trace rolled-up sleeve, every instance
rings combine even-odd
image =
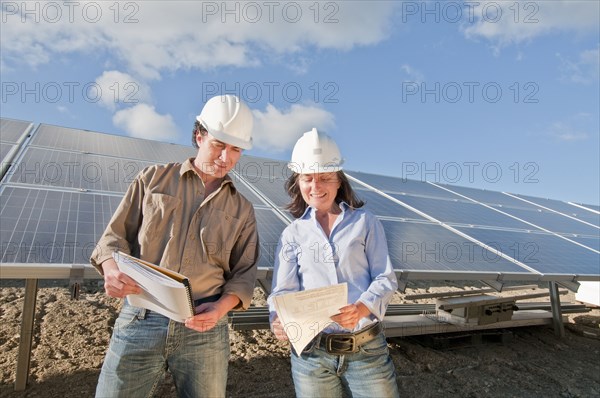
[[[269,314],[270,322],[272,322],[276,314],[273,298],[278,295],[286,293],[295,292],[300,290],[300,283],[298,275],[298,261],[297,257],[298,247],[296,243],[289,239],[289,227],[283,232],[278,244],[275,260],[272,283],[272,291],[267,300],[269,307]]]
[[[223,293],[237,296],[240,300],[240,304],[235,309],[246,310],[250,305],[253,296],[254,286],[256,281],[257,263],[259,256],[259,238],[257,230],[257,224],[253,207],[248,204],[248,214],[241,232],[233,246],[230,258],[230,274],[226,282],[223,287]]]
[[[359,299],[371,312],[379,321],[383,320],[388,305],[392,297],[398,286],[396,276],[389,256],[387,242],[384,230],[380,221],[374,217],[370,217],[368,230],[365,242],[365,252],[369,266],[369,270],[372,281],[366,291],[362,293]]]
[[[142,219],[142,203],[144,195],[144,185],[140,174],[131,184],[128,189],[98,242],[91,256],[90,261],[93,266],[103,275],[101,264],[112,256],[113,252],[120,251],[130,254],[132,253]]]

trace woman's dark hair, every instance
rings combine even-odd
[[[285,208],[296,218],[300,218],[308,206],[302,196],[298,182],[300,174],[294,172],[287,180],[285,184],[285,188],[292,201]],[[352,208],[361,208],[365,203],[357,197],[352,188],[347,177],[342,170],[335,172],[340,182],[340,188],[338,189],[335,201],[338,205],[342,201],[346,203]]]
[[[192,143],[195,148],[198,148],[198,143],[197,145],[196,139],[198,132],[201,136],[205,136],[208,132],[204,126],[198,121],[195,121],[195,122],[192,134]]]

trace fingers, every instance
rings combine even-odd
[[[356,305],[350,304],[339,309],[340,313],[330,317],[331,320],[337,323],[341,326],[348,329],[353,329],[357,324],[360,318],[358,309]]]
[[[104,274],[105,286],[105,290],[108,296],[119,298],[122,298],[130,294],[137,294],[141,293],[141,289],[132,278],[123,273],[119,271],[112,271]]]
[[[341,313],[345,313],[350,312],[358,310],[357,309],[355,304],[350,304],[340,308],[339,310]]]
[[[271,325],[271,329],[275,335],[276,338],[281,341],[285,341],[289,340],[287,335],[279,318],[275,318]]]
[[[217,321],[210,319],[209,320],[205,319],[197,319],[197,316],[190,318],[186,319],[185,326],[191,329],[195,330],[199,332],[204,332],[208,331],[212,329],[216,326],[218,319]]]
[[[191,329],[195,330],[199,332],[204,332],[210,330],[215,327],[218,322],[220,318],[217,312],[214,307],[210,305],[212,303],[204,303],[196,307],[197,314],[193,317],[186,319],[185,326]]]

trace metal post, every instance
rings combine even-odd
[[[28,379],[31,353],[35,315],[36,299],[37,295],[38,283],[38,279],[26,279],[25,298],[23,308],[22,320],[16,374],[15,391],[21,391],[25,390]]]
[[[551,306],[555,335],[561,338],[564,338],[565,334],[562,315],[559,292],[557,282],[549,282],[549,287]]]

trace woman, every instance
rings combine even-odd
[[[274,269],[272,294],[269,298],[271,328],[279,340],[289,340],[276,313],[272,298],[277,295],[347,282],[349,304],[339,309],[339,314],[331,317],[332,324],[318,334],[302,353],[292,352],[291,361],[295,390],[298,397],[340,397],[345,389],[350,396],[387,397],[399,397],[393,362],[389,355],[381,323],[388,304],[398,285],[389,256],[383,227],[373,214],[361,208],[364,203],[356,197],[341,167],[342,161],[338,147],[330,137],[313,129],[301,137],[295,145],[289,167],[294,171],[285,184],[291,199],[288,209],[297,219],[283,231],[279,244]]]

